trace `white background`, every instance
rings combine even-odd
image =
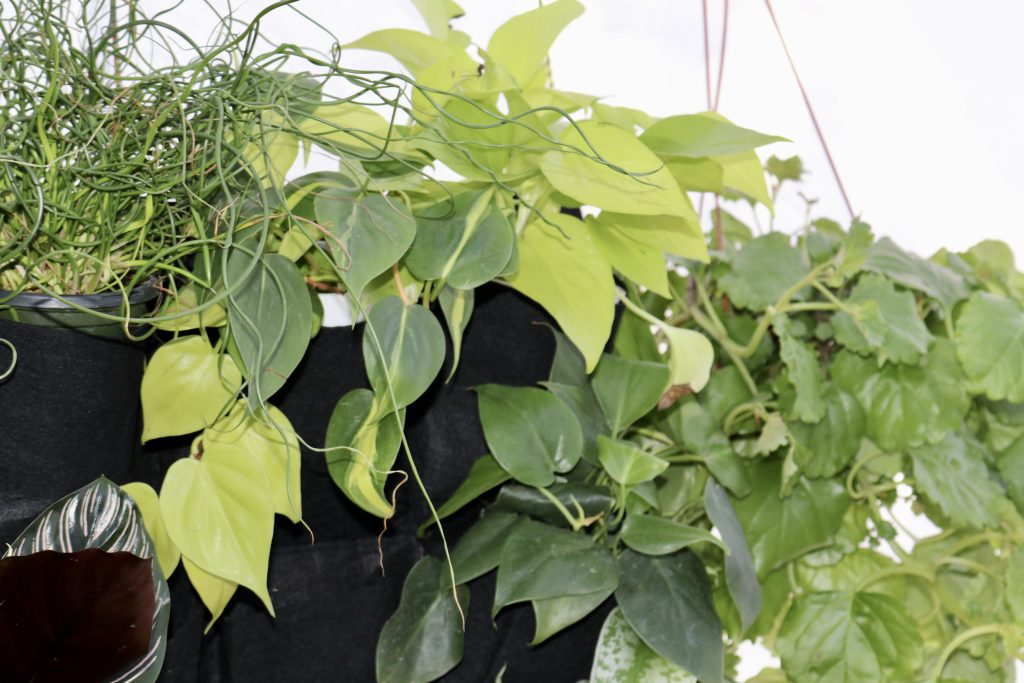
[[[1009,0],[966,3],[946,0],[775,0],[775,10],[856,211],[880,233],[925,256],[944,246],[959,251],[985,238],[1002,239],[1015,250],[1019,266],[1024,264],[1024,133],[1024,41],[1017,35],[1024,26],[1024,3]],[[583,0],[588,11],[568,28],[551,52],[556,88],[607,96],[607,103],[641,108],[658,117],[706,110],[701,0]],[[820,199],[815,213],[846,221],[847,213],[762,0],[732,0],[720,111],[736,123],[793,140],[761,150],[781,156],[800,154],[811,173],[802,191]],[[400,27],[427,30],[408,0],[300,0],[295,7],[314,17],[344,43],[381,28]],[[493,29],[509,17],[537,6],[537,0],[460,0],[467,14],[453,24],[484,47]],[[311,31],[306,21],[285,9],[263,24],[263,31],[273,39],[326,49],[328,38]],[[803,217],[803,203],[792,191],[780,200],[778,227],[795,229]],[[353,50],[344,61],[353,68],[398,67],[387,57]],[[186,0],[182,8],[197,28],[212,24],[210,10],[202,0]],[[713,61],[717,63],[723,0],[709,0]],[[769,663],[763,653],[745,649],[740,680]],[[238,17],[251,16],[266,3],[249,2],[233,6]],[[210,0],[217,13],[229,10],[224,0]]]

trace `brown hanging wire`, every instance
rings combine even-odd
[[[842,180],[812,105],[808,94],[799,75],[775,14],[770,0],[764,0],[765,4],[783,48],[791,69],[799,88],[817,135],[840,191],[852,221],[856,216]]]

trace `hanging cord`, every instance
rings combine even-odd
[[[856,216],[842,180],[829,148],[822,130],[815,113],[809,97],[800,77],[781,30],[770,0],[764,0],[768,11],[802,96],[818,137],[842,196],[852,221]]]
[[[702,0],[703,41],[704,49],[706,91],[708,110],[717,111],[719,106],[723,79],[728,28],[729,6],[729,0],[724,0],[723,9],[722,29],[718,65],[718,70],[714,95],[712,96],[711,83],[712,79],[711,74],[710,47],[707,4],[707,0]],[[715,194],[715,215],[714,228],[716,247],[719,251],[723,251],[725,245],[720,206],[719,196]]]

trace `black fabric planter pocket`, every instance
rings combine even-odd
[[[71,330],[42,327],[0,320],[0,335],[17,349],[17,363],[12,375],[0,384],[0,542],[10,540],[47,505],[102,475],[124,484],[139,438],[139,392],[145,357],[140,345],[110,340]],[[0,370],[10,366],[11,351],[0,344]]]

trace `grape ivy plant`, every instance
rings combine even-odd
[[[795,236],[771,231],[757,236],[731,214],[720,212],[724,248],[707,264],[683,260],[669,278],[669,296],[626,283],[617,333],[590,376],[582,356],[562,334],[548,380],[535,387],[478,386],[479,411],[489,450],[439,512],[447,516],[485,493],[490,505],[451,553],[458,587],[496,571],[493,613],[517,602],[533,605],[537,644],[603,606],[613,605],[596,646],[591,683],[634,681],[718,682],[732,678],[739,643],[758,639],[780,658],[781,669],[766,669],[753,679],[761,683],[858,681],[1011,682],[1024,642],[1024,281],[1006,245],[988,240],[963,253],[940,252],[929,260],[913,255],[857,220],[847,230],[826,219],[807,223]],[[429,680],[459,664],[461,641],[407,628],[452,592],[435,559],[426,557],[409,577],[401,605],[381,635],[378,676],[383,680]],[[710,377],[673,388],[677,335],[698,332],[713,340],[715,361]],[[938,530],[920,538],[905,526],[910,511],[926,517]],[[774,162],[777,184],[799,176],[799,162]],[[383,655],[399,644],[414,655],[397,664]],[[457,633],[458,611],[430,613]]]

